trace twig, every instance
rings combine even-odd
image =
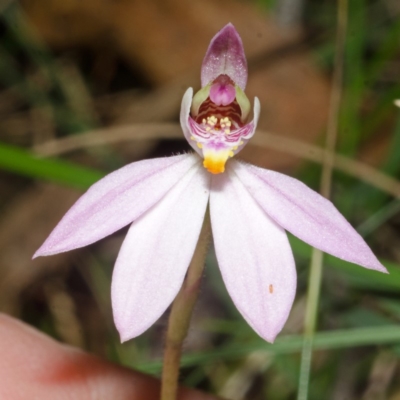
[[[116,126],[94,130],[84,133],[46,142],[33,147],[33,151],[38,155],[47,157],[59,155],[96,146],[135,140],[176,139],[183,138],[180,126],[175,123],[144,123]],[[366,164],[301,141],[262,131],[257,131],[250,144],[265,148],[269,148],[315,162],[322,163],[326,156],[332,153],[334,168],[360,179],[385,192],[395,197],[400,197],[400,182],[393,178]]]

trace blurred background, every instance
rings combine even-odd
[[[160,156],[166,156],[189,150],[178,125],[180,102],[186,87],[199,88],[201,62],[211,37],[228,22],[232,22],[242,37],[249,64],[248,98],[260,97],[262,110],[258,134],[239,157],[257,165],[291,174],[318,191],[328,115],[335,42],[337,3],[331,0],[228,0],[192,2],[180,0],[27,0],[23,1],[1,0],[0,13],[0,310],[24,321],[56,339],[124,365],[159,376],[167,315],[140,337],[121,346],[112,318],[110,300],[110,283],[113,266],[126,229],[84,249],[31,261],[34,252],[81,193],[104,174],[133,161]],[[367,241],[392,274],[382,275],[326,256],[310,386],[310,399],[400,400],[400,241],[400,165],[400,110],[393,103],[400,95],[400,3],[396,0],[350,0],[344,64],[344,95],[340,112],[337,151],[341,156],[333,175],[332,201]],[[297,296],[288,322],[273,347],[262,341],[240,317],[225,289],[211,248],[199,298],[183,356],[182,383],[231,399],[272,400],[295,399],[297,391],[310,247],[291,237],[299,275]]]

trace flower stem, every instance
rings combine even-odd
[[[324,197],[330,198],[332,175],[335,156],[334,152],[337,138],[339,114],[341,101],[343,80],[343,70],[344,54],[347,26],[348,0],[338,0],[337,33],[336,40],[335,61],[330,104],[330,109],[326,139],[325,154],[322,171],[320,192]],[[310,268],[306,308],[304,325],[304,339],[301,359],[298,394],[297,400],[307,400],[308,394],[312,356],[312,351],[314,335],[317,323],[317,316],[322,276],[323,254],[319,249],[313,249]]]
[[[175,400],[177,395],[179,370],[182,346],[184,340],[187,334],[193,309],[198,296],[200,284],[203,272],[207,250],[211,235],[211,226],[209,212],[207,209],[202,228],[196,248],[186,276],[181,289],[173,303],[169,318],[164,357],[162,376],[161,400]]]

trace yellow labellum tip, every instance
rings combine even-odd
[[[224,172],[225,170],[225,160],[221,160],[221,159],[216,160],[212,158],[205,158],[203,162],[203,165],[210,173],[215,174],[219,174]]]

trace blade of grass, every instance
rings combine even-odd
[[[385,123],[392,118],[395,108],[393,104],[393,99],[400,98],[400,84],[396,82],[391,85],[385,89],[383,93],[380,93],[378,98],[375,101],[374,107],[367,115],[363,115],[363,120],[361,123],[361,127],[363,134],[363,142],[365,142],[369,139],[371,139],[378,131],[386,128],[383,127]]]
[[[366,45],[365,41],[366,39],[365,25],[366,19],[366,9],[365,0],[353,0],[348,3],[349,10],[348,14],[349,22],[349,35],[352,39],[347,41],[343,45],[345,51],[346,67],[346,89],[343,96],[343,106],[341,110],[340,127],[344,133],[340,138],[340,142],[339,146],[341,151],[348,155],[352,155],[356,152],[361,136],[361,130],[359,114],[365,87],[364,70],[364,53]]]
[[[12,56],[4,46],[0,45],[0,82],[6,87],[12,86],[32,105],[36,107],[46,107],[52,110],[58,125],[65,131],[69,133],[74,133],[83,131],[92,128],[88,124],[81,122],[77,116],[64,104],[58,100],[54,101],[49,94],[32,79],[26,79]]]
[[[378,132],[382,132],[387,129],[387,123],[393,119],[394,110],[393,103],[393,99],[400,97],[399,91],[400,86],[397,82],[387,83],[385,78],[398,50],[398,37],[400,30],[400,23],[399,19],[395,19],[390,24],[386,23],[384,29],[385,35],[377,42],[370,44],[371,50],[375,49],[373,56],[365,59],[365,72],[364,79],[368,86],[368,94],[364,89],[364,95],[369,98],[368,104],[374,104],[368,112],[364,112],[360,121],[363,142],[369,139]],[[382,207],[387,201],[387,196],[361,184],[354,185],[350,180],[347,184],[348,198],[358,199],[347,203],[343,195],[335,201],[346,215],[363,210],[364,215],[369,215]],[[383,166],[385,172],[394,175],[398,173],[399,169],[398,152],[395,143],[389,147],[389,153],[385,158],[386,160]],[[399,131],[397,122],[397,126],[394,131],[394,142]],[[347,42],[351,42],[352,38],[349,34]],[[384,168],[389,165],[389,169]],[[361,219],[365,216],[360,215]]]
[[[48,90],[38,87],[33,81],[28,79],[16,70],[12,70],[12,80],[6,78],[10,73],[8,68],[2,75],[7,84],[11,82],[19,87],[23,92],[27,92],[29,101],[34,105],[40,105],[44,103],[51,107],[58,123],[66,133],[82,132],[92,128],[98,124],[89,102],[82,101],[87,95],[88,91],[82,79],[70,76],[60,63],[56,61],[50,51],[43,42],[29,21],[19,3],[15,2],[5,9],[2,17],[8,29],[6,33],[17,46],[18,51],[22,49],[36,67],[37,72],[51,87],[53,93],[49,95]],[[8,50],[2,48],[2,57]],[[30,95],[32,91],[37,92],[34,96]],[[12,58],[16,54],[10,54],[8,58]]]
[[[324,197],[329,198],[331,190],[332,174],[334,166],[334,150],[336,145],[339,115],[342,93],[344,54],[347,28],[348,4],[347,0],[338,0],[337,29],[334,71],[331,96],[330,109],[326,138],[326,154],[322,165],[321,188],[320,192]],[[308,396],[312,355],[314,338],[317,322],[317,316],[320,293],[322,274],[323,252],[317,249],[313,249],[309,277],[309,282],[304,324],[304,337],[300,368],[297,400],[307,400]]]
[[[38,158],[27,151],[16,147],[0,143],[0,167],[8,171],[20,174],[29,177],[47,180],[80,189],[86,189],[91,185],[104,176],[102,172],[92,169],[78,166],[65,161]]]
[[[396,18],[392,26],[388,25],[388,30],[383,40],[380,42],[378,51],[372,59],[366,69],[365,78],[367,82],[375,82],[380,75],[386,64],[391,58],[395,57],[398,52],[399,45],[400,27],[400,19]]]
[[[388,196],[387,192],[378,191],[376,187],[366,186],[364,182],[360,182],[347,189],[347,195],[351,202],[351,206],[359,210],[363,210],[361,217],[368,214],[369,218],[358,227],[359,233],[363,236],[368,236],[400,211],[400,204],[399,195],[395,200],[388,202]],[[381,166],[381,171],[389,176],[397,176],[400,171],[400,153],[398,150],[400,147],[400,114],[396,122],[385,159]],[[385,107],[390,111],[393,112],[392,98],[390,102],[390,106]]]
[[[400,327],[395,325],[389,325],[380,327],[347,329],[316,333],[312,345],[312,350],[333,350],[359,346],[364,346],[390,344],[395,344],[400,343]],[[241,345],[231,345],[209,351],[204,351],[200,353],[186,354],[182,359],[182,367],[198,366],[211,363],[217,359],[227,360],[240,358],[254,351],[259,351],[274,354],[293,353],[302,351],[303,345],[303,336],[299,335],[289,335],[278,338],[273,345],[257,339],[252,343]],[[158,373],[161,368],[161,361],[136,364],[135,368],[148,373]]]
[[[384,206],[378,209],[378,211],[365,221],[357,227],[357,231],[359,232],[361,236],[366,237],[372,233],[391,218],[400,212],[400,200],[398,199],[392,201]]]

